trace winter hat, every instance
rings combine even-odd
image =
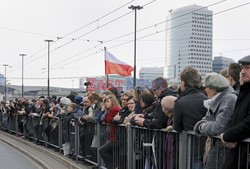
[[[222,91],[228,87],[230,85],[228,80],[223,76],[220,74],[213,72],[214,73],[209,73],[205,76],[204,81],[204,87],[208,87],[213,89],[217,91],[218,92]]]
[[[246,56],[239,60],[238,63],[243,64],[241,65],[246,65],[250,64],[250,55],[249,55],[247,56]]]
[[[60,99],[60,103],[63,105],[66,105],[72,102],[71,101],[69,98],[63,97]]]
[[[82,102],[83,98],[80,96],[76,96],[74,100],[74,103],[79,104]]]

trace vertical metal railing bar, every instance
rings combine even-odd
[[[75,141],[74,139],[75,143],[75,148],[74,146],[75,152],[75,158],[76,162],[78,162],[79,154],[79,124],[77,120],[75,120]]]
[[[59,154],[62,154],[62,119],[60,118],[58,118],[58,140]]]
[[[101,158],[98,150],[99,150],[101,146],[99,145],[101,144],[100,141],[100,132],[101,134],[100,129],[101,126],[98,122],[97,124],[97,166],[100,167],[101,165]]]
[[[133,144],[132,140],[133,142],[132,136],[133,132],[132,134],[132,129],[131,125],[128,125],[127,128],[127,168],[129,169],[133,169],[133,166],[131,162],[133,161],[133,159],[131,155],[132,153],[132,148]]]
[[[44,136],[45,146],[47,149],[48,145],[48,138],[46,134],[44,133],[45,138]],[[46,128],[48,125],[48,118],[45,118],[43,124],[45,127],[43,127],[43,129]],[[45,130],[41,130],[43,131]]]
[[[198,138],[198,150],[197,148],[198,154],[197,152],[198,156],[198,160],[197,158],[198,162],[198,166],[202,165],[200,163],[200,152],[201,146],[200,142],[202,137],[198,137],[197,140]]]

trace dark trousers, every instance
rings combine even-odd
[[[23,121],[23,130],[25,137],[29,137],[29,130],[28,129],[29,117],[27,116],[22,117],[24,118]]]
[[[100,148],[99,153],[103,160],[105,164],[105,167],[109,169],[113,169],[113,143],[109,141],[109,142],[106,143]]]
[[[42,140],[42,130],[43,132],[42,127],[44,126],[40,125],[40,118],[38,118],[34,120],[34,127],[33,125],[34,129],[35,138],[37,141]]]

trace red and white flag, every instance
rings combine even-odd
[[[119,60],[114,56],[110,53],[109,52],[105,51],[105,74],[117,74],[123,76],[131,76],[131,72],[134,70],[133,67],[132,67],[126,63]]]

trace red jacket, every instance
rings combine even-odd
[[[110,124],[112,120],[115,116],[120,110],[121,109],[117,106],[118,107],[114,107],[110,110],[109,111],[107,115],[106,114],[105,122],[106,124]],[[111,126],[110,127],[110,134],[109,138],[112,143],[114,140],[114,136],[115,128]]]

